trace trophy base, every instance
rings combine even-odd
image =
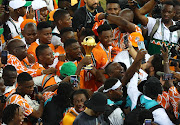
[[[88,64],[90,65],[86,65],[85,67],[82,67],[86,70],[92,70],[93,69],[93,65],[92,64]]]

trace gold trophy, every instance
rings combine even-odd
[[[92,49],[96,46],[96,44],[95,40],[92,36],[88,36],[84,38],[83,42],[80,43],[83,45],[83,46],[85,50],[86,54],[86,56],[92,57],[91,56]],[[88,64],[90,65],[87,65],[83,68],[87,70],[92,70],[93,67],[92,64]]]

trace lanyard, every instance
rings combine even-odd
[[[94,18],[96,18],[91,14],[93,13],[89,12],[86,8],[87,16],[91,19],[87,21],[89,22],[87,23],[91,23],[94,22]],[[97,9],[95,10],[96,14],[98,13]]]
[[[108,52],[101,43],[100,45],[102,48],[106,53],[108,60],[108,62],[111,62],[110,58],[111,56],[111,51],[110,53],[108,49]],[[108,53],[109,53],[109,54],[108,55]]]
[[[162,22],[161,21],[161,26],[162,38],[162,42],[164,42],[164,27]],[[171,43],[172,41],[172,32],[170,32],[170,37],[168,42]]]

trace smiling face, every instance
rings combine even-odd
[[[51,43],[52,35],[52,30],[50,26],[49,28],[45,28],[39,31],[38,32],[38,36],[41,43],[46,44],[50,44]]]
[[[112,45],[112,43],[113,35],[112,30],[108,30],[106,31],[102,31],[101,35],[100,33],[98,37],[100,41],[106,49],[110,46]]]
[[[20,107],[16,109],[15,115],[13,119],[13,123],[16,125],[22,125],[25,117],[23,113],[23,109]]]
[[[77,112],[79,113],[85,110],[84,102],[87,100],[86,96],[83,94],[76,94],[75,96],[74,94],[73,101],[74,107]]]

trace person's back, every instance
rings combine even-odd
[[[160,85],[160,82],[156,81],[159,80],[155,77],[151,77],[146,83],[143,89],[144,89],[143,91],[145,95],[143,95],[140,97],[140,101],[142,105],[144,103],[145,110],[146,109],[150,109],[155,107],[155,106],[159,104],[154,100],[150,99],[153,98],[157,98],[158,94],[162,93],[162,89]],[[131,80],[128,86],[127,92],[132,102],[131,109],[132,110],[137,107],[138,98],[142,93],[138,90],[137,86],[138,80],[138,75],[136,72],[135,74]],[[169,118],[164,108],[154,108],[156,109],[152,110],[153,117],[155,122],[161,125],[173,125],[172,121]],[[149,98],[150,97],[152,98]]]
[[[67,108],[70,107],[70,98],[69,100],[70,95],[73,90],[72,91],[72,86],[68,83],[61,83],[59,86],[57,91],[57,95],[55,95],[53,96],[51,101],[47,102],[46,106],[45,104],[42,120],[43,118],[43,125],[59,125],[62,119],[63,119],[64,113],[65,113]]]
[[[90,116],[84,112],[83,112],[79,114],[76,118],[73,124],[74,125],[95,125],[100,122],[101,124],[103,120],[102,121],[103,117],[103,115],[98,116],[97,118],[94,116]]]

